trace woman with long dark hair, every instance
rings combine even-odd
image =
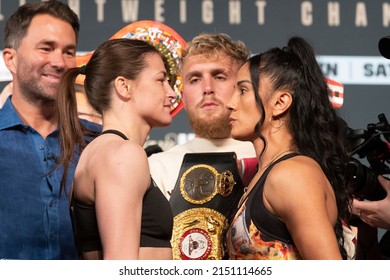
[[[302,38],[292,37],[285,48],[274,48],[252,57],[243,65],[238,74],[235,92],[228,105],[231,111],[230,121],[232,138],[253,142],[259,161],[258,170],[244,194],[234,219],[227,233],[227,243],[229,254],[232,259],[346,259],[354,256],[354,248],[346,234],[348,228],[345,223],[349,220],[349,207],[351,198],[345,177],[345,168],[348,157],[344,141],[344,131],[340,119],[332,107],[325,78],[316,60],[312,47]]]

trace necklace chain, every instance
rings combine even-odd
[[[285,149],[280,152],[273,157],[268,164],[260,169],[259,169],[257,173],[258,173],[269,167],[271,165],[282,155],[287,152],[292,151],[290,148],[289,149]],[[244,192],[239,202],[237,207],[239,208],[242,204],[244,200],[245,200],[249,194],[248,189],[248,187],[244,187]],[[247,194],[248,192],[248,195]]]
[[[266,166],[262,167],[259,171],[261,171],[267,168],[272,164],[283,154],[289,151],[293,151],[290,149],[285,149],[283,150],[274,156]]]

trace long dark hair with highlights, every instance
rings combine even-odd
[[[346,179],[346,164],[348,160],[348,151],[345,143],[345,126],[337,114],[330,101],[330,92],[324,75],[316,60],[313,49],[307,41],[299,37],[292,37],[285,48],[273,48],[263,53],[253,56],[249,60],[250,73],[253,87],[255,92],[259,92],[259,85],[262,77],[269,77],[273,91],[282,90],[287,90],[292,93],[293,99],[292,104],[287,114],[287,126],[293,138],[294,144],[300,153],[313,159],[319,164],[333,188],[336,198],[338,213],[338,219],[334,228],[342,257],[346,259],[347,255],[344,245],[344,239],[342,222],[350,219],[349,207],[351,200],[351,192]],[[266,118],[263,102],[256,93],[256,102],[260,109],[262,116],[255,128],[256,133],[264,142],[264,152],[266,145],[266,139],[260,134],[260,128]]]

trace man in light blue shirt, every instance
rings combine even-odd
[[[5,64],[13,76],[13,92],[0,111],[0,259],[77,259],[69,213],[69,188],[72,180],[76,162],[68,169],[66,191],[60,193],[60,185],[63,169],[57,165],[57,159],[60,155],[57,116],[55,104],[57,92],[62,74],[68,69],[76,66],[76,47],[79,28],[79,18],[66,4],[51,0],[22,5],[8,20],[5,27],[3,57]]]
[[[56,159],[59,155],[58,131],[54,131],[44,139],[35,129],[23,123],[9,98],[0,112],[0,219],[1,226],[0,231],[0,258],[23,259],[71,259],[77,257],[74,247],[73,237],[69,213],[68,198],[66,194],[59,195],[60,181],[64,169],[56,167]],[[71,166],[68,172],[67,181],[71,182],[75,166]]]

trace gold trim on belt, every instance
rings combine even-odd
[[[171,241],[173,257],[174,260],[202,260],[206,259],[213,260],[220,260],[223,256],[223,242],[222,235],[227,226],[227,220],[220,212],[207,208],[192,208],[177,215],[174,219],[173,233]]]
[[[196,204],[203,204],[211,200],[215,195],[219,194],[224,197],[226,197],[230,195],[236,182],[235,181],[232,172],[228,170],[224,171],[220,174],[215,168],[209,165],[203,164],[199,164],[193,166],[185,171],[182,176],[180,180],[180,190],[182,195],[185,200],[191,203]]]

